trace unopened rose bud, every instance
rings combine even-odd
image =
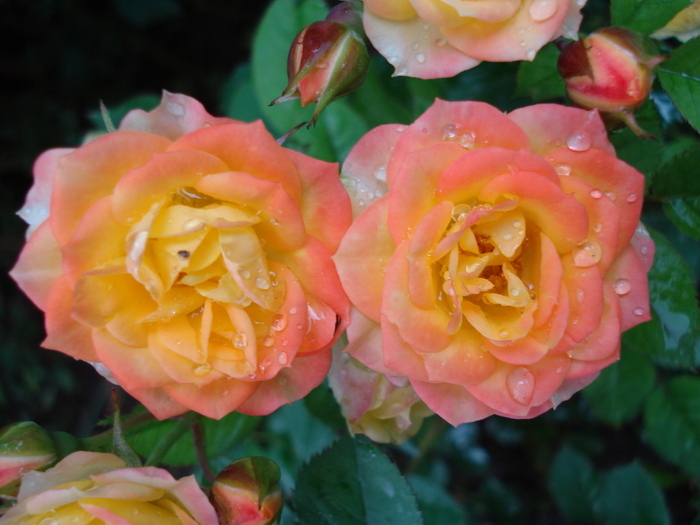
[[[358,361],[336,348],[332,367],[329,376],[329,384],[347,422],[350,432],[364,434],[376,442],[400,444],[414,436],[420,428],[424,418],[433,413],[421,400],[405,378],[401,377],[392,378],[393,383],[384,375],[371,370]]]
[[[652,68],[666,58],[655,53],[650,41],[641,35],[620,27],[601,28],[587,37],[569,44],[562,50],[558,63],[558,69],[565,81],[568,97],[577,105],[586,109],[598,109],[605,120],[625,122],[638,136],[648,136],[636,123],[634,113],[644,103],[650,92],[653,79]]]
[[[276,463],[264,457],[250,457],[233,462],[219,474],[211,488],[210,499],[216,511],[220,525],[274,525],[278,523],[283,504],[279,482],[280,478],[280,470]]]
[[[56,450],[53,442],[48,434],[39,426],[32,422],[22,422],[9,425],[0,430],[0,487],[7,485],[18,479],[25,472],[38,469],[51,463],[56,457]]]
[[[329,103],[348,94],[358,88],[364,81],[369,63],[369,56],[363,39],[359,32],[359,15],[354,5],[360,2],[345,2],[329,13],[327,20],[311,23],[299,33],[291,46],[288,58],[288,73],[289,83],[282,94],[270,104],[273,105],[290,100],[299,99],[303,107],[315,101],[316,105],[310,124],[315,123],[319,115]]]

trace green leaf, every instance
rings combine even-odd
[[[423,521],[414,496],[408,484],[396,467],[370,440],[362,436],[354,439],[346,434],[331,447],[315,457],[300,470],[294,497],[294,506],[302,523],[311,523],[319,525],[421,525]]]
[[[664,203],[663,208],[668,218],[684,233],[693,239],[700,240],[700,196],[689,196],[685,197],[679,197],[670,199]]]
[[[663,329],[665,345],[665,353],[661,357],[666,365],[684,368],[693,368],[700,360],[700,314],[693,279],[687,264],[664,236],[651,229],[650,233],[656,245],[655,263],[649,274],[649,288],[653,311],[657,314]]]
[[[700,379],[693,376],[680,376],[671,380],[668,384],[657,387],[650,397],[645,408],[645,420],[644,437],[657,451],[660,455],[686,472],[696,477],[700,477]]]
[[[415,492],[419,508],[426,523],[433,524],[465,525],[467,522],[467,517],[463,509],[445,489],[433,480],[422,476],[412,475],[409,478],[409,483]]]
[[[648,184],[651,176],[658,168],[664,147],[663,141],[650,139],[642,139],[635,135],[630,129],[626,129],[611,134],[610,139],[617,152],[618,157],[632,166],[645,175]],[[648,99],[636,115],[636,119],[641,128],[654,137],[661,138],[661,118],[655,104]]]
[[[669,59],[656,68],[662,86],[667,92],[680,112],[696,130],[700,130],[700,38],[694,38],[674,51]]]
[[[533,101],[538,101],[560,97],[564,97],[566,93],[565,83],[558,71],[557,64],[560,53],[555,44],[551,43],[540,49],[533,62],[522,61],[518,70],[516,96],[529,96]]]
[[[223,115],[242,121],[249,122],[262,118],[262,114],[255,93],[252,80],[252,69],[250,63],[246,62],[235,69],[223,86],[221,100],[221,108]]]
[[[261,113],[273,132],[282,135],[302,122],[309,121],[313,110],[310,106],[302,109],[298,101],[291,101],[271,107],[267,106],[283,92],[288,83],[287,72],[287,56],[295,37],[305,26],[326,16],[328,9],[322,0],[275,0],[267,10],[253,38],[252,61],[253,84]]]
[[[640,33],[647,35],[664,26],[680,11],[691,4],[693,0],[612,0],[611,5],[611,19],[612,25],[624,26]]]
[[[623,347],[621,360],[603,370],[597,380],[584,390],[584,394],[594,413],[602,420],[613,425],[619,425],[632,419],[637,415],[653,386],[655,381],[655,372],[654,367],[647,356],[640,352]]]
[[[560,510],[569,520],[576,522],[591,523],[595,522],[594,506],[599,490],[599,485],[592,465],[588,458],[568,445],[564,445],[557,453],[553,460],[549,473],[548,482],[548,487]]]
[[[645,353],[651,357],[656,363],[677,368],[679,359],[688,366],[691,361],[687,361],[688,357],[682,358],[677,352],[672,349],[667,353],[663,328],[658,316],[652,309],[651,311],[652,319],[636,326],[622,334],[622,347]]]
[[[202,421],[204,429],[207,456],[211,459],[225,452],[248,436],[260,422],[260,418],[234,412],[218,421],[203,417]],[[176,420],[166,420],[143,425],[126,433],[128,440],[137,453],[143,456],[148,457],[153,449],[176,424]],[[188,431],[177,440],[162,460],[164,464],[176,466],[196,464],[197,462],[192,433]]]
[[[600,515],[606,525],[669,525],[670,519],[665,504],[662,491],[654,482],[650,475],[637,463],[630,464],[610,471],[603,478],[600,496]]]
[[[327,379],[319,386],[313,390],[304,398],[303,402],[310,413],[316,418],[332,428],[339,430],[346,428],[346,420],[342,415],[340,407],[328,385]]]
[[[696,196],[700,195],[700,179],[697,172],[700,161],[700,147],[694,147],[685,150],[661,166],[661,167],[655,175],[652,188],[655,195],[662,197]]]

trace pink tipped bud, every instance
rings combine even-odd
[[[32,422],[22,422],[9,425],[0,430],[0,488],[18,479],[25,472],[39,469],[51,463],[56,457],[56,448],[49,435],[39,426]]]
[[[364,81],[369,63],[369,57],[363,40],[354,29],[358,15],[354,7],[346,4],[353,4],[357,2],[346,2],[330,12],[329,17],[343,22],[327,20],[312,23],[299,33],[291,47],[288,59],[288,71],[289,83],[280,97],[274,100],[271,105],[299,98],[303,107],[315,101],[316,107],[310,123],[315,123],[319,115],[329,103],[348,94],[358,88]]]
[[[280,476],[280,470],[276,463],[264,457],[250,457],[233,462],[220,473],[211,488],[210,499],[216,511],[220,525],[274,525],[278,523],[283,504],[279,482]]]
[[[568,96],[576,105],[588,109],[597,109],[605,119],[623,121],[637,134],[646,135],[637,125],[633,114],[644,102],[650,93],[653,79],[652,68],[663,60],[666,56],[656,55],[651,47],[651,42],[641,35],[621,27],[610,27],[597,30],[585,38],[571,43],[563,49],[558,62],[558,69],[565,81]]]

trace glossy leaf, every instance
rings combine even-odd
[[[624,26],[635,31],[648,35],[666,25],[679,11],[692,3],[692,0],[613,0],[611,3],[611,20],[613,25]]]
[[[664,146],[661,140],[645,139],[639,138],[630,129],[626,128],[610,134],[610,139],[616,150],[618,157],[634,167],[645,175],[648,187],[650,180],[650,175],[656,171],[659,165]],[[655,104],[647,100],[635,116],[640,127],[645,131],[658,139],[661,139],[661,118]]]
[[[557,453],[554,458],[549,472],[548,487],[561,512],[570,520],[574,522],[591,523],[595,521],[594,505],[600,489],[594,468],[588,458],[568,445],[564,445]]]
[[[700,196],[689,196],[685,197],[679,197],[670,199],[664,203],[664,211],[669,219],[684,233],[693,239],[700,240]]]
[[[648,473],[637,462],[609,471],[603,478],[600,496],[600,513],[606,525],[666,525],[670,524],[670,518],[664,502],[663,493]]]
[[[700,147],[694,147],[685,150],[661,166],[654,178],[653,187],[653,193],[658,196],[665,197],[696,196],[700,195],[700,177],[698,177],[698,166],[700,166]]]
[[[533,62],[521,62],[518,70],[516,96],[528,96],[535,101],[539,101],[566,96],[566,91],[565,83],[558,71],[557,64],[560,53],[555,44],[551,43],[540,49]]]
[[[417,475],[412,475],[408,478],[410,484],[414,491],[418,502],[418,506],[422,514],[426,524],[438,524],[465,525],[468,523],[465,511],[445,489],[433,480]]]
[[[421,525],[423,521],[411,489],[394,464],[373,443],[363,436],[354,439],[346,435],[316,457],[300,470],[294,497],[295,508],[302,523],[312,523],[316,525]]]
[[[670,58],[657,67],[658,76],[661,83],[681,113],[696,130],[700,130],[700,38],[694,38],[674,51]]]

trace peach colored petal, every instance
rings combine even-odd
[[[590,147],[602,149],[613,155],[615,151],[608,139],[605,127],[597,112],[554,104],[538,104],[517,109],[508,114],[508,118],[519,126],[527,135],[531,142],[531,151],[543,156],[556,149],[567,146],[568,139],[578,139],[579,149],[590,142]]]
[[[10,275],[17,283],[21,290],[42,310],[46,310],[50,291],[53,285],[63,272],[60,249],[53,235],[49,222],[44,222],[36,230],[28,239]]]
[[[164,420],[187,412],[189,408],[175,401],[161,388],[146,388],[142,389],[134,389],[129,391],[129,394],[143,404],[154,416],[160,420]]]
[[[651,269],[654,263],[655,245],[647,230],[641,222],[639,222],[630,243],[637,253],[644,267],[645,273],[648,273]]]
[[[475,330],[462,329],[455,336],[449,346],[442,351],[426,354],[424,358],[424,363],[430,382],[436,383],[441,382],[465,386],[482,382],[493,373],[497,365],[497,360],[488,352],[486,347],[482,345],[483,339]]]
[[[153,204],[161,200],[163,196],[185,187],[194,187],[201,178],[206,175],[230,171],[225,163],[213,155],[202,151],[182,150],[157,153],[146,163],[128,172],[119,180],[114,189],[113,198],[113,211],[115,219],[126,224],[139,219],[150,209]]]
[[[148,112],[138,109],[130,111],[122,120],[119,127],[120,130],[128,130],[141,131],[163,136],[170,140],[175,140],[183,135],[204,127],[235,122],[230,119],[214,117],[207,112],[202,104],[195,99],[185,95],[170,93],[164,90],[161,102],[154,110]]]
[[[566,333],[566,337],[574,343],[578,343],[586,338],[599,326],[603,312],[603,281],[599,270],[596,265],[585,268],[579,268],[574,265],[571,256],[567,255],[562,258],[564,273],[563,281],[569,294],[570,318]]]
[[[451,5],[449,1],[419,0],[410,0],[412,5],[420,19],[425,23],[436,26],[442,27],[456,25],[460,25],[464,22],[460,19],[460,15],[454,5]]]
[[[125,345],[117,340],[103,329],[95,329],[93,333],[93,342],[98,359],[96,361],[102,362],[112,373],[118,382],[127,392],[138,389],[161,387],[172,382],[171,378],[165,373],[160,365],[153,357],[149,348],[136,348]]]
[[[621,330],[625,331],[641,323],[651,319],[651,314],[649,306],[649,292],[645,266],[632,245],[628,245],[615,261],[605,277],[606,281],[612,285],[618,295],[621,311]]]
[[[375,15],[372,11],[366,10],[363,16],[365,32],[375,48],[395,67],[394,76],[408,76],[426,79],[450,77],[476,66],[480,61],[464,54],[447,43],[440,29],[436,26],[427,24],[418,17],[399,20],[392,20]],[[418,42],[418,49],[413,48],[413,42]]]
[[[560,258],[552,241],[546,236],[541,231],[535,240],[539,240],[539,261],[527,261],[533,266],[532,270],[528,267],[524,271],[533,272],[531,280],[535,285],[538,307],[535,313],[533,328],[537,329],[549,320],[561,297],[560,290],[562,286],[561,281],[563,274],[563,270]]]
[[[322,301],[312,295],[306,294],[307,303],[306,305],[308,321],[308,328],[299,351],[305,354],[314,353],[326,350],[332,346],[338,339],[342,333],[341,324],[345,325],[348,321],[342,322],[340,317],[335,311]],[[300,330],[298,327],[300,323],[295,326]]]
[[[337,250],[342,237],[349,227],[352,221],[352,216],[350,200],[339,178],[337,165],[317,160],[289,149],[288,155],[297,167],[301,183],[302,199],[300,206],[303,219],[308,234],[317,238],[322,242],[333,252]]]
[[[89,271],[124,257],[125,253],[126,239],[130,229],[116,221],[112,212],[112,196],[107,196],[95,202],[86,212],[78,224],[72,237],[61,249],[65,276],[74,287],[81,275]]]
[[[427,381],[429,380],[423,360],[413,347],[402,338],[400,333],[398,327],[389,321],[386,316],[382,316],[381,325],[382,342],[383,360],[384,364],[389,370],[393,371],[393,375],[399,375],[408,377],[412,380]]]
[[[499,147],[512,150],[529,149],[530,141],[521,128],[507,116],[494,107],[486,103],[470,101],[462,102],[453,102],[436,99],[434,103],[412,124],[404,132],[396,144],[387,167],[387,180],[390,187],[406,155],[435,143],[445,141],[451,141],[471,150],[487,147]]]
[[[490,23],[482,13],[481,17],[484,21],[476,19],[466,20],[463,26],[442,28],[442,32],[449,43],[459,50],[477,59],[494,62],[525,60],[532,61],[539,50],[557,34],[567,14],[568,0],[561,0],[544,4],[548,6],[546,13],[551,16],[541,19],[545,14],[533,16],[533,8],[537,3],[533,2],[526,8],[523,1],[521,8],[511,17],[501,22]]]
[[[219,174],[205,176],[196,184],[195,189],[205,194],[215,198],[234,203],[249,206],[255,210],[261,210],[260,222],[254,227],[260,238],[264,238],[269,248],[276,249],[292,250],[302,246],[306,237],[306,232],[300,210],[297,204],[285,190],[281,184],[241,172],[228,172]]]
[[[463,18],[474,18],[484,22],[495,23],[504,21],[513,16],[521,7],[521,0],[489,0],[485,1],[477,0],[442,0],[446,4],[452,6],[459,16],[457,23],[451,23],[448,19],[445,24],[437,24],[443,27],[454,27],[461,26],[463,30],[468,30],[469,25],[469,21]],[[432,2],[432,0],[419,0],[425,3]]]
[[[381,199],[371,206],[354,221],[345,235],[337,252],[333,257],[341,282],[353,305],[374,321],[379,322],[383,281],[387,263],[396,249],[386,226],[389,202],[387,197]]]
[[[554,355],[558,353],[563,353],[569,350],[572,345],[566,346],[558,346],[565,334],[569,322],[570,310],[569,294],[566,287],[559,283],[559,292],[558,301],[553,309],[546,323],[538,328],[531,331],[530,336],[540,343],[544,347],[548,349],[549,355]]]
[[[397,245],[403,240],[411,237],[413,231],[424,218],[440,202],[436,198],[435,187],[444,170],[465,154],[465,149],[453,143],[438,143],[414,152],[408,153],[402,162],[400,171],[391,183],[393,188],[389,195],[390,203],[389,208],[388,227],[394,241]],[[440,235],[445,227],[431,235]]]
[[[559,31],[553,35],[552,40],[556,39],[557,37],[562,36],[568,39],[574,40],[578,40],[578,30],[581,24],[584,15],[581,12],[582,7],[586,4],[586,0],[568,1],[568,8],[566,14]]]
[[[202,387],[223,378],[223,374],[204,365],[206,372],[198,373],[198,367],[204,366],[172,351],[163,344],[151,329],[147,344],[150,351],[150,355],[156,360],[164,373],[171,378],[171,382],[186,384],[192,384],[198,387]],[[174,333],[175,338],[181,334]],[[185,334],[182,334],[184,339]]]
[[[418,307],[409,299],[408,276],[409,265],[406,257],[408,250],[408,242],[404,241],[397,249],[388,264],[382,298],[382,313],[389,322],[397,326],[402,338],[409,344],[423,352],[436,352],[444,349],[452,342],[452,337],[447,334],[447,328],[449,321],[449,317],[446,312],[432,308],[428,310]],[[387,364],[385,357],[385,364],[391,368],[394,366]],[[410,377],[410,374],[402,374]]]
[[[330,369],[332,357],[332,351],[328,350],[309,355],[301,355],[293,360],[291,368],[282,369],[275,378],[256,384],[260,387],[250,398],[236,409],[240,412],[250,415],[267,415],[283,405],[291,403],[305,396],[322,382]]]
[[[365,316],[356,308],[352,307],[350,311],[350,323],[347,330],[348,344],[344,351],[346,352],[369,368],[381,374],[388,375],[396,374],[396,372],[384,366],[383,358],[382,337],[382,331],[380,323],[373,320]]]
[[[607,272],[618,253],[618,241],[622,211],[611,199],[602,197],[600,191],[581,179],[565,175],[562,179],[562,186],[565,193],[572,195],[587,208],[589,217],[589,230],[587,240],[600,246],[602,253],[598,266],[603,273]]]
[[[559,253],[565,253],[572,250],[575,246],[586,239],[589,227],[586,208],[572,196],[564,193],[561,188],[540,175],[526,172],[520,172],[516,174],[508,173],[496,177],[482,188],[477,198],[486,202],[495,202],[501,195],[513,195],[519,198],[519,209],[525,216],[527,221],[533,221],[553,243]]]
[[[226,163],[230,171],[248,173],[257,178],[280,183],[284,189],[296,203],[301,202],[301,185],[295,165],[286,153],[286,149],[282,148],[266,129],[261,120],[251,123],[234,123],[200,129],[184,136],[174,142],[168,151],[176,151],[186,149],[202,151],[213,154]]]
[[[149,160],[154,153],[164,151],[171,142],[160,136],[131,131],[109,133],[100,137],[69,154],[60,158],[55,176],[51,206],[50,223],[59,245],[65,244],[70,238],[74,230],[89,207],[96,201],[110,194],[119,180],[130,170],[142,165]]]
[[[75,358],[93,362],[98,360],[92,341],[92,331],[87,327],[79,323],[70,315],[73,296],[73,290],[69,287],[65,278],[61,277],[53,285],[46,304],[46,325],[47,337],[42,343],[42,347],[62,352]]]
[[[33,167],[34,182],[27,195],[24,205],[17,213],[29,226],[26,233],[26,239],[49,217],[51,199],[54,183],[54,176],[58,166],[58,162],[61,157],[74,151],[74,148],[61,148],[59,149],[53,149],[43,152],[35,161]]]
[[[469,423],[483,419],[494,414],[495,410],[477,399],[467,390],[461,386],[448,384],[437,384],[420,381],[412,380],[411,384],[420,397],[429,408],[453,426],[457,426],[464,423]]]
[[[483,343],[487,351],[493,356],[502,362],[514,365],[530,365],[539,361],[548,353],[549,347],[530,336],[527,336],[505,345],[497,345],[488,339],[484,339]]]
[[[620,344],[620,336],[621,330],[620,323],[621,311],[619,302],[611,283],[606,283],[604,290],[605,301],[603,313],[600,324],[594,332],[567,353],[572,359],[580,361],[598,361],[609,357],[614,353],[619,352]]]
[[[393,124],[388,124],[374,128],[364,135],[354,146],[343,164],[341,179],[347,190],[352,202],[353,218],[357,218],[358,215],[378,198],[384,195],[388,190],[386,181],[387,175],[387,164],[396,142],[407,127],[403,125]]]
[[[200,388],[193,384],[171,384],[163,386],[163,390],[175,401],[207,417],[214,419],[220,419],[235,410],[240,410],[241,404],[251,397],[262,383],[241,381],[236,379],[220,379]]]
[[[596,375],[603,369],[616,362],[620,359],[620,350],[619,346],[614,350],[612,351],[608,357],[597,361],[584,361],[572,359],[570,367],[567,374],[567,379],[574,379],[586,377],[592,375]]]
[[[379,16],[393,20],[401,20],[411,18],[415,16],[415,11],[412,6],[410,0],[364,0],[365,11],[370,11]]]
[[[600,199],[607,198],[613,201],[622,212],[618,229],[618,252],[625,247],[632,237],[637,226],[643,202],[644,186],[644,176],[636,170],[619,159],[615,158],[614,154],[594,148],[580,152],[572,151],[567,148],[563,148],[549,153],[547,160],[572,167],[570,177],[575,177],[583,180],[592,186],[597,193],[590,193],[595,198]],[[603,221],[603,227],[609,226]],[[610,226],[615,228],[615,223]]]

